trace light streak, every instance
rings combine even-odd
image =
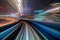
[[[60,7],[55,7],[57,8],[53,8],[46,11],[44,12],[52,12],[56,10],[60,10]]]

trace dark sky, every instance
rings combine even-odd
[[[32,8],[35,9],[41,9],[47,7],[49,4],[57,2],[60,2],[60,0],[28,0],[28,5],[27,6]]]

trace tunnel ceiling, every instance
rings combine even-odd
[[[14,9],[8,2],[9,1],[4,0],[0,0],[0,14],[9,13],[14,12],[18,11]]]
[[[45,11],[47,7],[47,10],[50,4],[60,2],[60,0],[23,0],[23,4],[25,5],[22,6],[27,8],[25,9],[31,8],[31,10],[29,12],[27,9],[26,14],[24,10],[24,14],[26,15],[27,14],[30,14],[28,15],[27,16],[31,15],[29,16],[33,15],[31,16],[35,16],[34,10],[38,9],[39,10],[44,9]],[[24,17],[25,17],[26,16],[24,16]]]
[[[27,0],[28,5],[27,3],[28,8],[29,7],[32,7],[34,9],[42,9],[48,7],[49,4],[53,3],[60,2],[60,0]]]

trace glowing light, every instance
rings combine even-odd
[[[54,3],[49,5],[52,5],[52,7],[60,6],[60,3]]]
[[[11,14],[12,17],[17,17],[17,15],[15,14]]]
[[[34,10],[34,12],[39,13],[41,13],[45,11],[43,10]]]
[[[17,0],[19,4],[19,2],[22,0]]]
[[[40,16],[41,15],[46,15],[48,13],[43,10],[35,10],[34,12]]]
[[[0,6],[0,10],[4,10],[4,7]]]
[[[6,18],[2,20],[8,20],[9,22],[0,23],[0,27],[2,27],[2,26],[10,24],[18,21],[19,20],[17,20],[13,18]]]
[[[0,16],[11,17],[18,17],[18,13],[12,13],[9,15],[0,15]]]
[[[20,16],[24,15],[22,14],[23,10],[23,7],[22,0],[17,0],[18,4],[18,9],[19,7],[18,11]]]
[[[60,10],[60,7],[58,7],[45,11],[48,12],[52,12],[56,10]]]

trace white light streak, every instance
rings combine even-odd
[[[19,4],[21,0],[17,0],[18,2]]]
[[[52,12],[56,10],[60,10],[60,7],[58,7],[45,11],[48,12]]]
[[[22,0],[17,0],[18,4],[18,9],[19,7],[18,11],[20,14],[18,15],[22,16],[23,14],[22,15],[23,9],[23,5]]]
[[[28,32],[28,28],[27,24],[25,24],[26,26],[26,40],[29,40]]]

